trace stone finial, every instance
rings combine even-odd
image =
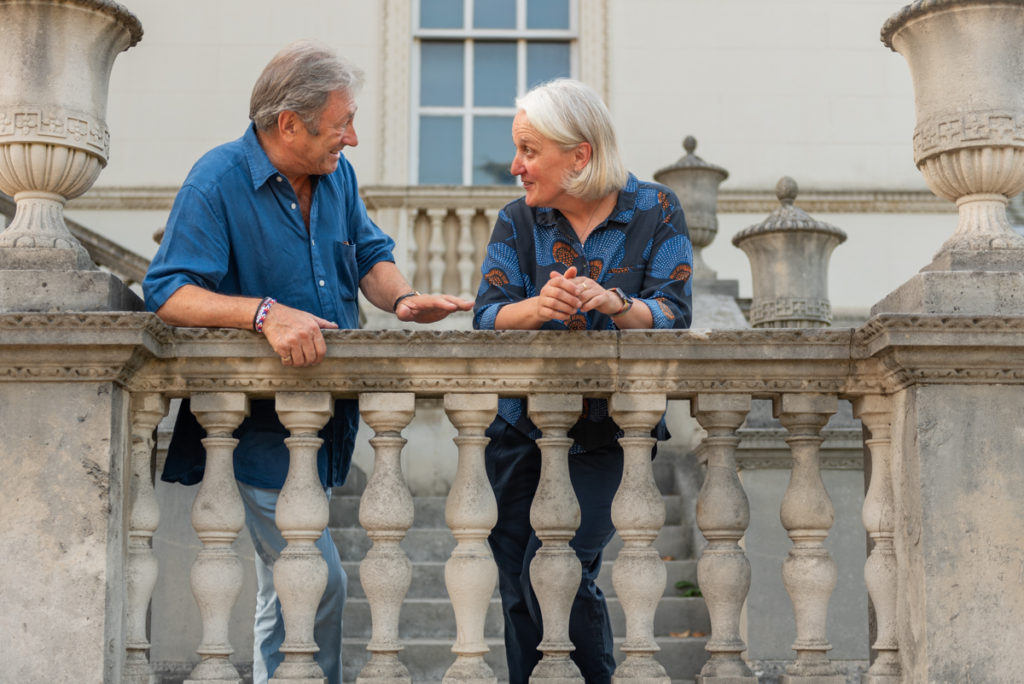
[[[729,177],[728,170],[707,162],[695,154],[698,139],[688,134],[682,144],[686,154],[675,163],[656,172],[653,176],[656,181],[667,186],[675,192],[683,208],[694,251],[694,280],[716,280],[717,274],[703,261],[702,250],[712,242],[718,230],[717,207],[718,186]]]
[[[782,205],[788,206],[793,205],[799,190],[798,185],[794,179],[788,176],[783,176],[776,185],[776,195]]]
[[[798,185],[792,177],[784,176],[777,183],[775,191],[781,205],[763,221],[736,234],[731,242],[746,253],[751,263],[753,286],[753,300],[750,312],[750,322],[753,327],[823,327],[831,324],[832,316],[827,291],[828,262],[833,249],[847,239],[845,232],[834,226],[814,219],[794,204],[798,193]]]

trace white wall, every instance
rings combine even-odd
[[[795,176],[803,188],[924,189],[924,183],[913,164],[911,142],[914,123],[912,83],[904,59],[881,44],[879,34],[882,23],[905,3],[893,0],[612,0],[610,103],[628,163],[639,174],[649,175],[682,156],[681,140],[690,133],[699,139],[698,155],[730,170],[729,188],[772,189],[781,175]]]
[[[878,32],[887,18],[906,4],[900,0],[609,0],[609,102],[629,168],[645,179],[682,156],[681,139],[691,133],[699,139],[697,154],[731,172],[721,188],[771,192],[782,174],[796,178],[802,190],[922,190],[926,186],[912,163],[913,93],[904,58],[881,45]],[[112,137],[110,162],[96,186],[178,186],[197,157],[214,145],[240,136],[247,122],[248,99],[253,80],[275,51],[294,38],[312,37],[329,43],[366,70],[367,83],[359,99],[359,148],[347,151],[364,185],[379,182],[375,151],[380,144],[378,101],[383,67],[377,45],[381,31],[380,2],[363,0],[296,0],[286,3],[259,0],[124,0],[145,26],[143,41],[117,59],[112,73],[108,117]],[[868,307],[924,266],[955,226],[955,213],[939,215],[859,214],[815,215],[847,231],[850,239],[834,251],[829,291],[834,307]],[[148,256],[155,250],[149,235],[166,221],[165,211],[71,211],[68,215]],[[721,215],[721,231],[705,258],[721,277],[740,279],[742,296],[751,296],[748,262],[729,240],[735,232],[764,219],[762,214]]]
[[[357,131],[365,140],[367,153],[355,148],[349,156],[368,179],[375,176],[372,123],[376,118],[375,92],[378,25],[377,3],[360,0],[291,0],[284,2],[257,0],[127,0],[121,3],[141,20],[145,34],[139,44],[119,56],[112,71],[107,121],[111,131],[111,159],[96,185],[111,186],[178,186],[197,158],[213,146],[239,137],[247,126],[249,96],[254,81],[270,58],[287,43],[304,37],[324,41],[366,71],[368,86],[359,100]]]

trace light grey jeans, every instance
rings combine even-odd
[[[254,624],[253,671],[253,684],[266,684],[284,658],[279,649],[285,638],[284,624],[279,600],[273,584],[273,565],[287,543],[275,524],[275,512],[279,490],[260,489],[239,482],[238,486],[245,506],[246,524],[254,545],[257,583],[257,598]],[[347,577],[341,565],[339,553],[327,528],[316,543],[326,561],[328,570],[327,585],[316,615],[314,637],[319,650],[315,657],[330,684],[342,684],[341,640],[342,636],[342,616],[347,590]]]

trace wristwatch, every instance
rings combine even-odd
[[[621,308],[616,312],[610,315],[615,316],[623,314],[629,311],[633,304],[633,299],[629,296],[619,287],[609,289],[621,299],[622,304]]]

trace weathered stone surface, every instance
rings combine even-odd
[[[49,270],[0,270],[0,313],[25,312],[141,311],[145,308],[142,299],[114,276],[103,271],[69,270],[65,271]]]
[[[0,519],[0,573],[6,579],[0,583],[0,642],[4,644],[3,680],[24,682],[119,681],[124,644],[123,633],[125,538],[122,500],[130,448],[126,394],[110,382],[73,383],[0,382]]]
[[[1024,642],[1024,599],[1021,542],[1024,537],[1024,462],[1021,457],[1024,434],[1020,419],[1021,387],[932,385],[912,388],[896,396],[900,408],[893,427],[893,463],[896,509],[895,542],[900,565],[899,586],[900,650],[907,682],[960,681],[1010,682],[1020,679],[1019,645]]]

